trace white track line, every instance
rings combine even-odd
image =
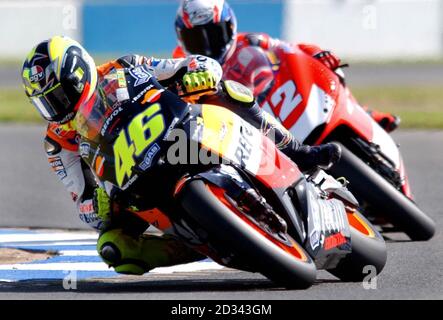
[[[0,265],[0,270],[16,270],[39,271],[43,270],[48,271],[113,271],[113,269],[108,267],[105,263],[99,262],[87,262],[85,263],[57,263],[35,264],[18,264]],[[191,263],[169,267],[156,268],[148,273],[167,274],[178,272],[191,272],[207,270],[219,270],[224,267],[214,262],[195,262]]]
[[[84,263],[51,263],[39,264],[35,263],[31,264],[16,264],[0,265],[0,270],[25,270],[32,271],[30,270],[61,271],[65,270],[68,271],[112,271],[105,263],[101,262],[86,262]]]
[[[24,246],[29,247],[34,246],[38,247],[39,246],[73,246],[92,245],[96,245],[97,241],[95,240],[93,241],[77,241],[57,242],[53,242],[49,241],[45,242],[23,242],[1,243],[0,241],[0,246],[17,247]]]
[[[98,252],[95,250],[63,250],[58,252],[60,256],[98,256]]]
[[[70,233],[67,232],[63,233],[46,233],[24,234],[0,234],[0,244],[16,243],[31,242],[37,242],[60,241],[64,241],[87,240],[95,240],[98,238],[98,234],[84,233]]]
[[[168,274],[176,272],[191,272],[209,270],[219,270],[225,268],[215,262],[194,262],[192,263],[185,264],[169,267],[163,267],[154,269],[148,273],[167,274]]]

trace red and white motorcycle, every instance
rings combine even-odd
[[[429,240],[435,233],[435,223],[419,209],[413,200],[411,190],[402,157],[398,147],[391,136],[376,123],[359,104],[344,83],[344,77],[340,69],[334,72],[312,57],[296,47],[280,48],[275,55],[267,59],[255,59],[257,63],[255,70],[271,69],[274,75],[273,84],[263,93],[261,107],[274,116],[301,141],[307,144],[315,145],[333,141],[341,144],[343,152],[341,161],[330,169],[330,173],[337,177],[343,176],[350,181],[349,189],[356,195],[362,205],[363,212],[370,217],[379,217],[391,223],[395,229],[403,231],[413,240]],[[265,60],[269,65],[258,65]]]

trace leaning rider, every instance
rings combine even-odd
[[[74,117],[81,106],[90,102],[95,95],[99,94],[100,84],[109,73],[118,69],[144,65],[162,85],[167,86],[178,81],[182,83],[191,101],[196,98],[192,93],[217,88],[222,76],[222,69],[215,60],[200,56],[192,56],[182,59],[157,59],[134,55],[128,55],[97,67],[89,54],[79,43],[67,37],[56,36],[40,43],[31,50],[24,63],[22,73],[23,81],[26,94],[45,120],[49,122],[44,143],[49,163],[76,203],[81,220],[100,232],[97,249],[103,260],[118,272],[130,274],[142,274],[156,267],[178,264],[202,259],[203,257],[189,248],[174,235],[157,236],[142,234],[134,235],[111,223],[111,202],[106,191],[97,185],[92,171],[81,158],[79,148],[79,135],[75,128]],[[317,166],[328,166],[340,158],[340,149],[335,145],[330,144],[313,147],[302,145],[274,119],[259,108],[252,97],[247,101],[237,101],[226,92],[216,93],[229,104],[232,109],[265,133],[275,131],[277,146],[300,166],[301,170],[308,170]]]
[[[189,54],[203,54],[218,61],[222,66],[225,79],[234,80],[243,84],[252,89],[260,104],[267,95],[265,91],[271,87],[274,79],[274,73],[272,69],[266,70],[257,70],[257,60],[266,59],[270,66],[273,62],[270,57],[278,57],[278,51],[292,45],[263,33],[237,33],[237,21],[234,12],[226,0],[182,0],[176,15],[175,27],[179,44],[172,53],[174,58],[184,57]],[[311,44],[296,44],[295,47],[318,60],[328,68],[334,71],[341,67],[341,60],[332,52]],[[365,107],[368,114],[388,132],[395,130],[400,125],[400,118],[389,113]]]

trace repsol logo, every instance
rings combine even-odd
[[[235,156],[238,161],[241,165],[242,165],[246,164],[244,163],[249,160],[252,152],[252,145],[250,141],[250,137],[251,138],[253,134],[252,130],[246,126],[242,126],[240,132],[240,136],[238,146],[235,152]]]
[[[107,119],[104,124],[101,130],[101,134],[103,137],[105,133],[108,128],[110,123],[113,121],[114,117],[118,115],[121,111],[123,111],[122,107],[119,107],[113,111]]]

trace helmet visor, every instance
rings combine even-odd
[[[62,88],[60,82],[57,85],[45,92],[36,96],[30,97],[32,104],[37,108],[40,113],[46,120],[51,121],[59,121],[63,119],[69,112],[70,106],[71,104],[69,99]]]
[[[181,40],[186,51],[193,54],[199,54],[208,56],[217,60],[222,57],[227,50],[233,36],[233,32],[231,24],[229,21],[226,21],[215,24],[209,24],[196,26],[190,29],[184,28],[180,30]]]

